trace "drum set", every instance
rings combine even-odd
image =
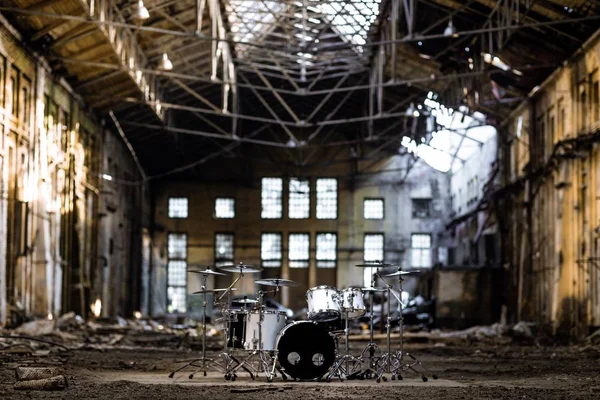
[[[387,381],[386,375],[390,375],[392,380],[401,379],[403,373],[410,370],[420,375],[424,382],[428,380],[427,374],[437,380],[435,375],[429,373],[418,359],[404,350],[402,309],[404,305],[401,298],[403,277],[411,272],[399,270],[383,275],[383,270],[397,266],[380,262],[358,264],[356,267],[372,269],[371,287],[352,287],[340,290],[330,286],[318,286],[309,289],[306,294],[308,320],[288,322],[285,311],[265,309],[265,295],[275,295],[284,287],[299,286],[297,282],[282,278],[259,279],[253,282],[266,289],[258,291],[256,299],[245,297],[234,302],[243,305],[241,309],[232,307],[232,295],[239,281],[246,275],[260,272],[263,268],[246,264],[220,266],[217,271],[207,267],[189,272],[201,275],[202,281],[201,289],[193,294],[203,295],[202,332],[202,356],[171,372],[170,377],[189,368],[196,368],[189,378],[200,372],[206,377],[209,370],[215,370],[223,374],[226,380],[236,381],[241,370],[247,372],[253,380],[263,373],[269,383],[279,374],[284,381],[289,377],[295,380],[374,379],[378,382]],[[222,351],[212,358],[206,356],[206,321],[207,295],[212,293],[215,297],[215,305],[220,308],[225,339]],[[369,341],[359,355],[350,355],[349,340],[349,322],[366,315],[365,296],[369,297]],[[386,313],[386,347],[382,350],[374,339],[373,307],[376,293],[387,295],[388,305]],[[209,276],[224,275],[228,273],[240,274],[227,288],[209,289],[205,286]],[[399,342],[392,349],[390,305],[392,297],[396,298],[399,315]],[[393,278],[398,278],[398,290],[388,280]],[[344,337],[344,350],[340,350],[339,341]],[[384,283],[384,287],[374,286],[378,280]]]

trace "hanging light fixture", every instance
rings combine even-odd
[[[446,37],[458,37],[457,31],[453,24],[452,18],[450,18],[449,21],[448,25],[445,29],[443,35]]]
[[[166,71],[169,71],[173,69],[173,65],[171,61],[168,57],[167,53],[163,53],[162,58],[160,61],[158,65],[158,69]]]
[[[131,16],[132,20],[136,22],[137,23],[141,23],[145,20],[147,20],[150,16],[148,9],[145,6],[143,0],[139,0],[137,5],[134,9]]]

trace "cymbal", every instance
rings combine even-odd
[[[414,273],[416,271],[398,271],[393,273],[384,275],[385,277],[389,277],[405,275]]]
[[[209,267],[204,270],[191,270],[187,272],[192,273],[194,273],[204,275],[220,275],[224,276],[228,274],[223,273],[210,269],[210,267]]]
[[[225,292],[229,290],[232,291],[238,290],[235,288],[218,288],[216,289],[202,289],[198,291],[191,293],[193,294],[197,294],[212,293]]]
[[[269,286],[275,286],[286,287],[299,286],[299,283],[291,280],[278,278],[272,278],[268,279],[265,279],[255,280],[255,283],[260,285]]]
[[[369,263],[358,264],[354,266],[356,267],[369,268],[369,267],[374,268],[380,268],[397,267],[397,265],[389,263],[377,262],[367,262]]]
[[[263,268],[258,266],[240,263],[240,264],[235,265],[235,264],[220,266],[222,267],[217,267],[219,270],[227,272],[240,273],[255,273],[259,272],[263,270]]]
[[[247,304],[254,304],[258,303],[258,300],[254,299],[247,298],[243,299],[233,300],[234,303]]]
[[[384,292],[388,289],[383,288],[373,287],[364,287],[359,289],[362,291],[365,292]]]

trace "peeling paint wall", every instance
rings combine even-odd
[[[105,303],[103,315],[124,313],[141,307],[135,293],[128,294],[127,289],[138,286],[140,259],[129,254],[141,254],[142,185],[121,184],[116,181],[135,181],[140,179],[132,159],[118,136],[113,135],[85,106],[65,82],[55,76],[45,61],[23,46],[21,36],[0,16],[0,186],[2,195],[0,199],[0,324],[16,323],[23,318],[53,316],[72,310],[85,316],[90,312],[90,304],[98,298]],[[112,174],[116,179],[111,185],[99,178],[102,172]],[[103,280],[107,265],[109,269],[110,280]],[[111,201],[116,205],[114,210],[108,210]],[[119,247],[115,253],[115,242]]]
[[[508,194],[504,199],[502,218],[506,219],[504,242],[510,270],[512,304],[510,308],[514,318],[534,320],[549,332],[568,337],[579,337],[587,334],[589,329],[600,326],[600,137],[600,102],[599,95],[600,41],[597,33],[568,63],[557,71],[515,111],[506,126],[507,134],[503,157],[503,175]]]

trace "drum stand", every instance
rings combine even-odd
[[[264,372],[268,382],[272,382],[273,378],[276,374],[275,372],[277,360],[277,349],[273,350],[274,354],[271,356],[270,351],[263,349],[262,335],[263,309],[263,303],[264,291],[259,291],[259,301],[258,306],[259,310],[258,335],[258,344],[255,338],[253,341],[256,348],[240,363],[234,367],[231,372],[235,376],[236,371],[241,368],[245,369],[247,371],[252,375],[248,368],[253,369],[256,375],[262,372]],[[256,356],[258,356],[258,368],[249,362]],[[279,288],[278,287],[274,290],[277,292]],[[286,379],[285,375],[282,376]]]
[[[398,377],[402,379],[401,375],[397,372],[400,368],[400,361],[397,357],[397,353],[392,353],[391,346],[391,319],[390,315],[391,305],[391,296],[393,295],[397,300],[400,313],[400,320],[401,330],[400,337],[402,350],[402,311],[403,305],[400,297],[392,290],[392,286],[381,276],[379,270],[374,274],[381,279],[386,285],[388,307],[386,315],[386,348],[387,352],[382,355],[377,364],[378,370],[376,376],[377,384],[383,379],[384,381],[388,380],[383,376],[385,372],[391,373],[391,379],[394,380]],[[402,293],[401,282],[404,280],[400,276],[400,293]],[[382,301],[382,308],[384,304]]]
[[[419,375],[421,375],[422,380],[427,383],[428,379],[426,374],[431,376],[434,380],[438,379],[437,375],[433,374],[423,365],[421,361],[409,353],[404,351],[403,342],[403,338],[404,328],[402,311],[403,305],[399,297],[394,294],[394,296],[398,299],[400,312],[399,321],[399,326],[400,330],[399,334],[400,344],[400,350],[395,353],[394,357],[396,361],[396,365],[392,370],[392,379],[396,376],[400,379],[402,379],[402,372],[410,370]],[[400,298],[403,292],[402,286],[403,278],[399,275],[399,284]],[[414,366],[418,366],[425,372],[423,373],[419,372]],[[388,330],[388,344],[390,340],[390,335]],[[407,362],[403,361],[407,358],[411,360]],[[390,290],[390,286],[388,284],[388,290]]]
[[[327,375],[326,379],[329,383],[332,377],[336,376],[342,381],[353,375],[361,372],[364,373],[368,371],[374,373],[375,371],[360,358],[354,356],[349,353],[349,310],[344,310],[345,322],[344,336],[345,340],[345,354],[338,358]],[[357,365],[361,365],[361,369],[357,370]]]

